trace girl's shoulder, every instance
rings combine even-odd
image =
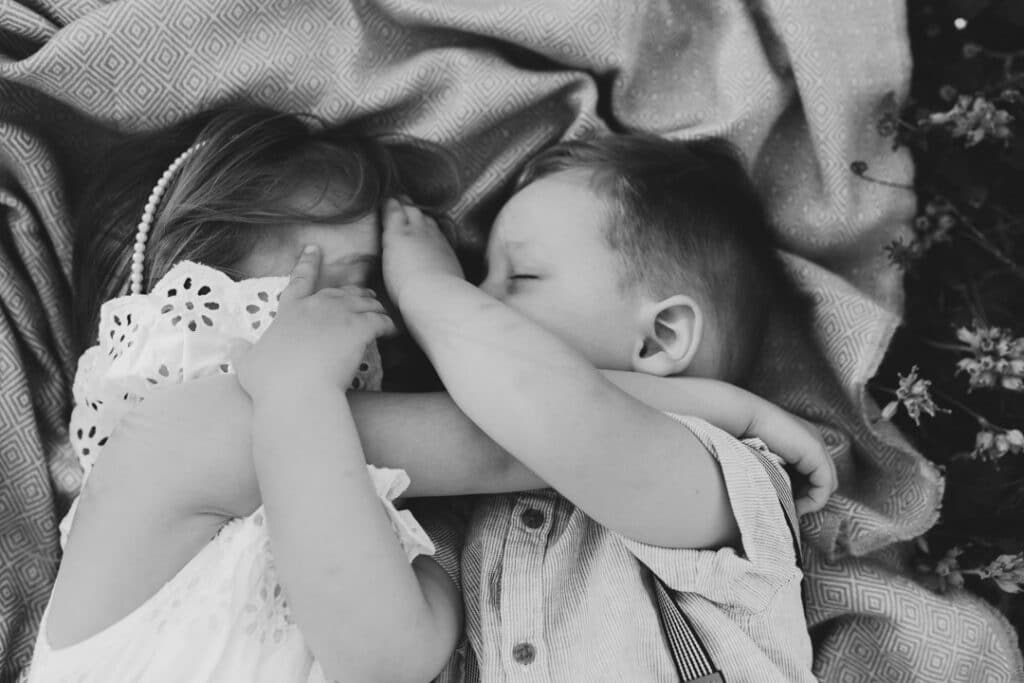
[[[148,293],[123,296],[106,302],[101,310],[97,343],[81,355],[73,386],[74,407],[70,427],[70,440],[86,477],[115,426],[153,390],[203,377],[231,372],[228,349],[235,339],[254,343],[275,317],[280,293],[288,281],[284,276],[235,281],[216,269],[192,262],[182,262],[173,267]]]
[[[280,294],[288,281],[288,277],[267,277],[235,281],[219,270],[197,263],[186,261],[177,264],[153,286],[149,293],[123,296],[108,301],[101,307],[98,344],[111,358],[118,358],[140,343],[157,335],[176,336],[193,342],[204,335],[231,336],[255,341],[276,315]]]
[[[252,343],[261,336],[276,314],[280,294],[287,282],[287,277],[272,277],[235,281],[216,269],[192,262],[183,262],[176,265],[146,293],[123,296],[107,301],[101,309],[97,344],[83,355],[78,371],[83,380],[102,377],[123,382],[126,390],[141,394],[154,387],[169,383],[177,383],[216,372],[227,372],[228,343],[239,339]]]

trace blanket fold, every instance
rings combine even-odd
[[[841,489],[824,510],[801,520],[807,546],[808,615],[816,647],[815,671],[824,681],[927,681],[1024,680],[1015,634],[993,608],[965,594],[935,596],[913,581],[900,558],[902,543],[925,532],[937,520],[942,494],[942,475],[885,423],[864,391],[900,319],[902,274],[888,264],[882,247],[906,232],[916,204],[912,192],[866,182],[849,171],[851,161],[865,160],[877,176],[909,184],[913,166],[906,151],[893,151],[874,125],[885,102],[907,94],[911,66],[902,1],[894,0],[824,3],[813,0],[667,0],[640,3],[611,0],[485,0],[438,3],[421,0],[130,0],[108,4],[91,0],[0,0],[0,682],[11,681],[26,663],[57,565],[57,519],[80,483],[66,434],[72,372],[69,319],[72,236],[67,207],[97,157],[123,133],[157,129],[210,108],[240,101],[315,115],[333,124],[357,120],[438,141],[458,157],[465,188],[454,214],[463,246],[479,246],[514,173],[532,154],[558,140],[603,130],[639,129],[679,138],[722,134],[744,151],[795,275],[814,300],[814,339],[779,324],[771,331],[755,390],[822,425],[839,470]]]

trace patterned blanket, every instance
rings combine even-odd
[[[912,161],[877,134],[874,124],[892,98],[907,94],[910,66],[903,5],[897,0],[826,2],[815,0],[462,0],[131,0],[108,4],[95,0],[0,0],[0,681],[12,681],[25,662],[57,567],[57,518],[80,482],[65,433],[73,365],[69,337],[71,235],[66,208],[96,159],[123,132],[161,127],[216,105],[242,101],[315,114],[333,123],[359,118],[442,142],[460,158],[467,189],[456,211],[465,245],[479,244],[513,173],[528,156],[557,140],[604,128],[637,128],[672,136],[725,135],[745,151],[797,277],[814,298],[816,339],[805,339],[789,328],[773,329],[757,387],[763,394],[823,425],[840,473],[841,490],[824,511],[806,518],[808,614],[816,648],[815,671],[826,681],[999,681],[1024,679],[1016,635],[994,610],[966,593],[936,596],[915,583],[905,566],[905,545],[936,522],[943,490],[942,475],[887,426],[864,391],[900,318],[901,274],[887,265],[882,246],[906,231],[915,206],[912,192],[863,181],[848,170],[852,160],[866,160],[876,176],[904,183],[911,179]]]

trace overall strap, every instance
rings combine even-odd
[[[714,665],[704,645],[682,610],[672,597],[669,589],[659,577],[651,572],[653,580],[662,628],[668,641],[677,673],[681,682],[694,683],[725,683],[724,677]]]
[[[669,643],[673,660],[680,681],[684,683],[725,683],[725,679],[720,670],[716,667],[703,643],[685,614],[673,598],[670,590],[657,575],[651,572],[663,631]],[[789,483],[778,465],[770,459],[768,455],[756,447],[749,448],[765,470],[776,492],[793,540],[797,565],[802,567],[802,558],[799,534],[799,524]]]

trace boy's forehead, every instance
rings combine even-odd
[[[537,179],[520,190],[509,199],[498,214],[490,236],[489,248],[500,242],[503,246],[528,242],[537,236],[571,233],[577,238],[585,237],[583,232],[590,233],[606,219],[605,206],[591,186],[587,175],[577,171],[568,171]]]

